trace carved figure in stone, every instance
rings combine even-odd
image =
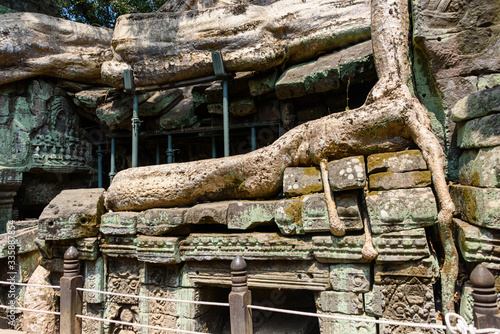
[[[373,0],[371,4],[371,29],[375,64],[379,80],[370,93],[364,105],[358,109],[334,114],[301,125],[289,131],[271,145],[244,155],[186,163],[132,168],[118,173],[106,194],[106,206],[111,210],[142,210],[155,207],[169,207],[194,204],[198,200],[222,200],[232,198],[249,199],[274,196],[280,191],[283,172],[286,167],[318,165],[324,170],[325,160],[360,154],[365,155],[377,152],[398,150],[407,148],[411,140],[420,148],[432,174],[433,183],[439,202],[438,224],[441,241],[445,251],[445,259],[442,269],[442,280],[444,307],[447,312],[453,310],[453,293],[458,270],[457,264],[458,258],[451,231],[451,226],[454,209],[447,186],[444,171],[444,155],[437,139],[431,131],[429,117],[418,99],[414,97],[409,52],[409,10],[407,1]],[[335,208],[331,206],[332,233],[342,235],[342,228],[335,214]]]

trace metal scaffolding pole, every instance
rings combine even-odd
[[[110,165],[110,170],[109,174],[110,184],[112,183],[113,179],[116,174],[115,159],[115,138],[112,137],[111,140],[111,146]]]
[[[133,75],[133,71],[127,68],[124,72],[124,89],[132,93],[133,97],[133,113],[131,121],[132,121],[132,167],[138,167],[138,144],[139,130],[139,126],[141,122],[138,115],[138,102],[137,95],[135,91],[135,85]]]
[[[228,84],[227,75],[225,71],[222,55],[219,50],[212,53],[212,58],[215,76],[218,78],[222,79],[223,97],[223,126],[224,148],[224,156],[226,157],[230,155],[229,142],[229,106],[228,99],[229,95],[228,90]]]

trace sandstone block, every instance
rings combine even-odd
[[[339,89],[341,80],[346,82],[350,78],[351,84],[375,78],[371,41],[366,41],[359,44],[331,54],[321,57],[317,60],[308,63],[295,66],[286,71],[278,80],[275,87],[278,98],[283,99],[295,98],[310,94],[325,92],[330,90]]]
[[[500,146],[491,148],[487,148],[476,150],[465,150],[460,157],[459,162],[459,180],[460,184],[465,185],[479,187],[500,187]]]
[[[302,197],[302,206],[301,210],[302,222],[302,227],[305,233],[326,232],[330,231],[330,225],[326,201],[323,194],[314,194],[312,195],[307,195]],[[344,226],[346,231],[359,230],[363,229],[363,223],[359,209],[358,194],[355,192],[336,192],[334,197],[339,217]]]
[[[353,189],[364,188],[366,181],[365,161],[363,156],[356,156],[328,162],[328,174],[330,186],[333,191],[337,191]]]
[[[178,287],[180,286],[181,276],[181,265],[174,264],[168,265],[169,264],[158,263],[158,264],[148,262],[145,266],[145,274],[141,276],[141,284],[152,286],[155,286],[161,289],[163,288]]]
[[[139,105],[139,116],[156,116],[162,113],[166,112],[175,106],[183,97],[183,91],[180,89],[170,89],[172,90],[158,91],[156,92],[146,100]]]
[[[225,201],[220,202],[204,203],[195,205],[195,206],[188,208],[184,216],[184,224],[218,224],[227,225],[227,217],[228,207],[231,202]]]
[[[137,255],[137,259],[140,261],[153,263],[174,264],[180,262],[179,243],[180,238],[176,237],[161,237],[143,236],[139,235],[135,241]]]
[[[182,128],[191,126],[197,121],[197,117],[194,111],[194,102],[191,96],[184,99],[178,103],[171,109],[160,117],[158,122],[160,127],[165,130],[170,130]]]
[[[456,207],[456,214],[460,215],[462,219],[476,225],[489,228],[500,229],[500,189],[496,188],[482,188],[457,185],[452,185],[450,188],[450,194]]]
[[[373,284],[372,290],[364,294],[364,302],[365,310],[366,314],[373,316],[380,317],[382,316],[384,310],[385,304],[384,294],[382,292],[383,286],[377,284]]]
[[[250,98],[246,98],[248,99],[242,99],[231,101],[229,105],[229,112],[234,116],[240,117],[245,116],[251,115],[257,113],[257,109],[254,100]]]
[[[8,230],[8,233],[0,234],[0,259],[9,257],[9,252],[14,246],[15,254],[17,255],[31,252],[37,250],[37,246],[34,241],[37,237],[38,233],[38,226],[19,230],[11,234],[11,229]],[[12,247],[9,250],[9,244]]]
[[[59,240],[97,236],[102,215],[104,210],[103,199],[104,189],[72,189],[70,190],[64,190],[50,202],[48,206],[43,211],[39,218],[39,238],[47,240]]]
[[[385,190],[407,188],[417,188],[430,186],[432,184],[431,175],[431,171],[412,171],[401,173],[385,172],[373,174],[369,175],[369,184],[371,190]]]
[[[413,229],[432,225],[437,222],[437,206],[433,192],[430,188],[415,188],[413,189],[400,189],[384,191],[374,191],[369,193],[366,197],[366,203],[373,233],[378,234]]]
[[[135,241],[136,237],[124,236],[106,236],[101,242],[100,249],[102,254],[110,257],[121,258],[130,258],[135,259],[137,258],[137,254]]]
[[[387,233],[380,235],[374,236],[373,241],[374,246],[379,254],[376,259],[376,263],[395,262],[401,262],[416,261],[430,256],[430,252],[428,246],[425,229],[423,228]]]
[[[84,288],[94,290],[100,291],[104,291],[104,278],[105,274],[104,269],[104,261],[102,257],[100,257],[94,261],[85,261],[84,278]],[[105,295],[99,293],[87,292],[83,292],[83,301],[89,303],[102,303],[105,299]]]
[[[500,241],[500,232],[495,230],[490,230],[472,225],[459,219],[454,219],[454,223],[458,234],[458,242],[460,251],[464,259],[468,262],[479,262],[491,269],[500,270],[500,250],[497,245]]]
[[[228,207],[227,212],[227,224],[229,229],[249,229],[259,225],[263,225],[271,223],[276,223],[282,229],[285,234],[301,233],[301,230],[296,230],[298,226],[295,226],[300,219],[300,200],[296,199],[292,200],[270,201],[245,201],[231,202]]]
[[[424,282],[435,283],[436,278],[440,276],[438,259],[433,252],[429,257],[423,259],[416,262],[410,262],[398,264],[390,263],[376,263],[374,267],[374,282],[377,284],[385,284],[388,282],[404,282],[414,277],[418,278],[420,281]]]
[[[171,232],[173,230],[183,223],[184,216],[187,210],[188,209],[182,208],[175,208],[171,209],[150,209],[143,212],[138,216],[137,221],[137,232],[142,234],[149,235],[160,235]]]
[[[248,83],[249,88],[251,96],[258,96],[274,92],[276,82],[278,78],[278,71],[272,71],[271,73],[266,75],[262,77],[250,79]]]
[[[479,91],[471,94],[457,102],[453,108],[451,117],[454,122],[459,122],[485,116],[494,113],[500,112],[500,86]]]
[[[318,167],[289,167],[285,169],[283,177],[283,194],[287,197],[291,197],[310,194],[311,193],[319,192],[323,191],[323,187],[321,175],[320,171]]]
[[[336,291],[353,292],[353,293],[364,292],[368,292],[370,289],[370,282],[371,272],[370,265],[366,264],[338,264],[330,266],[330,281],[332,289]]]
[[[363,299],[363,295],[360,293],[349,292],[331,291],[324,291],[322,292],[315,293],[315,301],[318,311],[329,313],[337,313],[359,315],[364,312]]]
[[[317,291],[324,291],[330,287],[329,277],[330,273],[328,266],[314,261],[272,261],[268,262],[260,261],[253,261],[251,266],[248,267],[248,284],[250,288],[283,289],[291,289]],[[182,275],[182,286],[188,287],[192,287],[200,285],[222,285],[228,288],[231,284],[231,275],[227,268],[229,264],[225,261],[206,261],[204,262],[188,262],[184,264]]]
[[[364,235],[358,236],[352,236],[337,237],[333,236],[316,236],[312,237],[312,248],[313,254],[317,261],[324,263],[363,263],[370,262],[363,257],[361,252],[365,241]]]
[[[458,124],[458,132],[457,143],[459,147],[463,149],[478,148],[497,146],[500,145],[500,113],[495,114],[473,119],[463,124]]]
[[[368,173],[389,172],[397,173],[420,170],[427,170],[427,165],[419,150],[407,150],[405,151],[374,154],[367,157],[367,165]]]
[[[108,212],[101,217],[101,224],[100,229],[103,234],[116,235],[135,235],[137,232],[136,225],[137,227],[137,218],[140,213],[134,212]]]

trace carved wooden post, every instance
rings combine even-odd
[[[60,280],[60,334],[81,334],[81,318],[76,318],[76,314],[81,314],[82,308],[82,292],[75,289],[83,287],[83,277],[77,273],[79,273],[79,265],[78,252],[75,247],[70,246],[64,255],[64,272],[63,276]]]
[[[231,334],[249,334],[253,333],[252,322],[252,315],[251,310],[247,306],[251,304],[251,293],[248,289],[247,280],[247,265],[244,259],[239,255],[231,262],[231,270],[232,290],[229,295],[230,313],[230,320]]]
[[[500,328],[500,312],[497,306],[497,297],[494,286],[495,282],[494,276],[491,273],[487,268],[480,264],[471,272],[470,279],[472,284],[473,290],[472,296],[474,301],[474,326],[479,329],[494,328]]]

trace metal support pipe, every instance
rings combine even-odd
[[[98,161],[98,188],[103,188],[103,184],[102,171],[103,173],[102,167],[103,149],[102,151],[101,145],[98,145],[98,148],[96,152],[97,153]]]
[[[133,116],[131,122],[132,120],[132,167],[137,167],[138,165],[138,144],[139,130],[140,120],[138,116],[138,99],[136,94],[134,90],[133,95]]]
[[[216,140],[215,136],[212,136],[212,158],[216,159],[215,158],[217,157],[216,148]]]
[[[115,159],[115,138],[111,138],[111,146],[110,165],[110,170],[109,174],[110,184],[112,183],[113,179],[116,174]]]
[[[251,130],[251,150],[254,151],[257,149],[256,135],[256,131],[255,127],[252,127]]]
[[[167,153],[167,163],[170,164],[174,162],[174,151],[172,148],[172,135],[168,135],[168,141],[166,155]]]
[[[160,145],[159,141],[156,141],[156,165],[159,165],[160,163]]]
[[[228,83],[227,79],[222,81],[223,91],[223,122],[224,144],[224,156],[227,157],[230,155],[229,142],[229,115],[228,94]]]

